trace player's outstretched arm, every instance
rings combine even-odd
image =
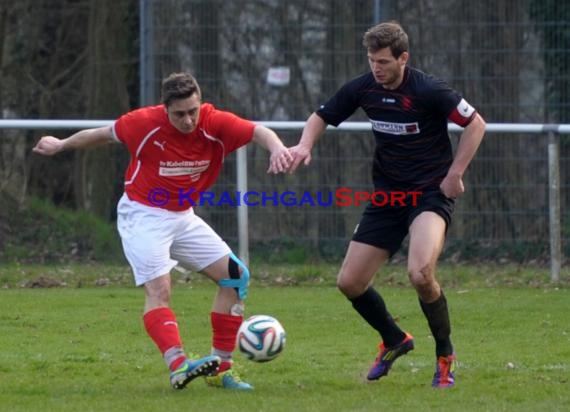
[[[267,172],[276,174],[287,171],[292,160],[292,157],[288,150],[274,131],[262,125],[256,125],[252,141],[261,146],[270,152],[269,166]]]
[[[324,132],[327,126],[327,125],[321,117],[314,112],[307,120],[302,133],[299,143],[295,146],[291,147],[289,150],[292,156],[292,162],[288,170],[289,173],[293,173],[303,161],[304,166],[310,165],[311,159],[311,151],[315,143]]]
[[[86,129],[82,130],[64,139],[60,139],[53,136],[43,136],[33,148],[33,152],[38,154],[50,156],[66,150],[84,149],[99,146],[114,142],[111,126],[105,126],[100,128]]]

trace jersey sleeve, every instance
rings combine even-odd
[[[206,109],[204,114],[207,118],[205,121],[206,125],[205,132],[213,137],[222,141],[225,149],[225,153],[228,154],[247,144],[252,140],[256,123],[242,118],[230,112],[220,110],[216,109],[212,106]]]
[[[469,104],[466,100],[462,98],[458,104],[452,111],[448,117],[449,120],[462,127],[467,126],[472,120],[475,116],[476,112],[475,108]]]
[[[476,111],[460,94],[451,88],[442,80],[434,80],[430,94],[434,106],[439,110],[441,114],[454,123],[462,127],[463,127],[469,124],[475,115]]]
[[[324,104],[315,112],[328,124],[335,126],[335,127],[347,119],[358,109],[359,105],[358,100],[357,85],[356,83],[358,79],[356,79],[345,84]]]
[[[144,136],[144,126],[147,122],[143,121],[146,117],[143,109],[139,109],[127,113],[118,118],[113,124],[112,129],[115,139],[124,144],[130,149],[137,147]]]
[[[132,113],[127,113],[118,118],[114,123],[112,128],[114,137],[119,141],[125,144],[128,137],[128,132],[133,124],[136,124],[134,117]]]

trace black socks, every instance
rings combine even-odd
[[[447,356],[453,354],[453,347],[450,338],[451,328],[449,315],[446,298],[442,290],[439,298],[433,302],[429,303],[422,302],[419,298],[419,302],[422,310],[427,319],[429,327],[435,340],[436,348],[436,356]]]
[[[405,334],[396,324],[392,317],[388,312],[385,303],[379,293],[370,286],[362,295],[350,300],[354,309],[368,322],[371,327],[378,331],[382,338],[386,347],[390,347],[401,343],[405,338]]]

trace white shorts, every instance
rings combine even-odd
[[[162,275],[168,274],[177,264],[194,271],[199,271],[227,255],[231,253],[231,249],[210,226],[199,217],[195,215],[192,209],[181,212],[168,211],[164,209],[147,206],[129,199],[124,193],[117,206],[117,226],[122,242],[124,253],[133,271],[136,285],[139,286]]]

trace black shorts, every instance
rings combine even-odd
[[[391,256],[397,252],[408,233],[409,227],[414,219],[421,213],[427,211],[435,212],[443,218],[446,223],[446,231],[451,223],[451,218],[453,213],[455,201],[448,198],[438,191],[429,191],[416,196],[416,202],[414,206],[413,197],[408,195],[404,200],[403,204],[378,206],[370,202],[367,206],[354,232],[352,240],[387,250]]]

